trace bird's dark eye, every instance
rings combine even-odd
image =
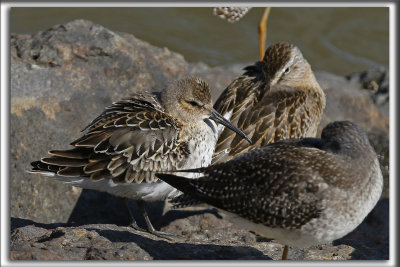
[[[188,102],[191,106],[196,107],[200,106],[197,102],[193,101],[188,101]]]
[[[285,75],[286,74],[290,72],[290,68],[288,66],[284,71]]]

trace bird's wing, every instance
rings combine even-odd
[[[266,86],[264,82],[265,77],[263,75],[263,62],[258,62],[253,65],[248,66],[244,69],[245,73],[233,81],[221,94],[214,105],[214,109],[231,121],[234,125],[236,123],[240,116],[247,108],[252,107],[261,95],[269,90],[268,86],[260,90],[256,90],[261,86]]]
[[[86,132],[83,136],[71,143],[76,148],[66,151],[49,151],[53,156],[48,158],[44,158],[36,168],[44,168],[51,169],[61,176],[87,176],[94,180],[98,180],[111,177],[115,183],[131,183],[154,182],[158,179],[154,176],[154,172],[172,170],[182,167],[185,157],[188,153],[187,144],[180,142],[179,137],[180,126],[179,122],[164,112],[154,99],[147,95],[137,95],[137,96],[114,103],[109,107],[86,128]]]
[[[236,134],[225,130],[220,133],[215,151],[213,157],[213,163],[224,162],[252,149],[262,147],[270,143],[285,139],[302,137],[312,122],[309,120],[314,118],[310,114],[311,110],[306,92],[283,86],[274,86],[260,98],[240,110],[236,111],[235,118],[231,119],[232,123],[236,123],[237,127],[252,139],[253,144],[247,144],[240,139]]]
[[[222,115],[224,116],[228,116],[227,120],[228,119],[230,120],[232,116],[227,114],[234,112],[232,111],[236,110],[235,111],[242,108],[241,107],[237,107],[237,102],[238,92],[237,92],[239,84],[241,84],[244,82],[245,78],[244,76],[240,76],[240,77],[232,82],[221,94],[215,103],[213,107],[217,111]]]
[[[310,220],[319,216],[324,204],[324,190],[328,189],[331,171],[337,173],[340,169],[340,164],[333,164],[326,166],[314,163],[324,157],[331,157],[327,152],[314,148],[301,148],[288,144],[282,144],[263,148],[264,153],[253,151],[228,162],[211,166],[204,170],[205,176],[198,179],[177,178],[176,176],[161,174],[160,178],[194,199],[207,203],[216,207],[238,215],[250,221],[272,227],[280,227],[290,229],[299,228]],[[265,154],[265,149],[270,150]]]

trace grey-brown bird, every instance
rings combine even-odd
[[[281,42],[270,46],[266,51],[263,60],[245,68],[245,72],[231,83],[222,93],[213,107],[222,115],[236,125],[252,139],[253,144],[249,145],[241,140],[239,136],[229,131],[223,127],[219,127],[219,136],[212,163],[224,162],[252,149],[262,147],[270,143],[286,139],[309,137],[315,137],[325,106],[325,94],[316,80],[310,65],[296,46],[285,42]]]
[[[155,177],[155,172],[176,170],[186,168],[204,167],[210,165],[217,138],[216,124],[212,120],[224,125],[250,141],[242,132],[225,119],[212,108],[210,89],[207,83],[199,78],[192,77],[170,83],[160,94],[135,94],[131,97],[114,103],[86,127],[82,136],[70,144],[74,147],[70,150],[54,150],[49,152],[51,156],[31,163],[33,167],[31,172],[40,173],[79,187],[106,192],[119,197],[135,199],[145,219],[148,231],[157,235],[166,233],[155,231],[146,213],[144,206],[144,201],[156,201],[177,196],[180,192]],[[134,219],[130,213],[133,228],[142,230],[136,223]]]
[[[382,191],[383,180],[378,159],[364,131],[352,122],[345,121],[331,123],[324,128],[320,138],[290,139],[271,144],[259,149],[255,149],[227,162],[196,169],[184,171],[204,174],[199,179],[189,179],[168,174],[157,174],[158,177],[184,193],[185,198],[179,197],[177,205],[186,205],[192,199],[207,203],[220,209],[227,214],[227,218],[241,227],[246,228],[268,238],[274,239],[284,244],[301,248],[333,241],[342,237],[356,228],[373,208],[379,199]],[[281,258],[287,259],[287,245]]]

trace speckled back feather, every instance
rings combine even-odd
[[[312,155],[307,153],[300,153],[296,145],[287,144],[279,147],[268,148],[268,152],[264,149],[265,155],[251,151],[253,154],[245,159],[240,157],[225,163],[215,165],[211,168],[204,170],[204,177],[191,181],[179,180],[174,177],[168,180],[161,176],[160,177],[185,194],[174,201],[176,207],[187,206],[196,203],[193,198],[238,215],[255,223],[259,223],[271,227],[280,227],[290,229],[300,228],[304,224],[313,218],[317,218],[322,207],[320,200],[315,193],[319,190],[318,183],[324,182],[317,170],[315,170],[314,179],[310,181],[308,172],[313,159]],[[288,162],[292,162],[290,168],[285,168]],[[304,164],[300,163],[298,156],[303,160]],[[294,176],[293,169],[299,169]],[[185,183],[184,187],[178,182]],[[303,167],[307,171],[302,172]]]
[[[177,120],[166,114],[153,96],[149,94],[136,94],[131,97],[114,103],[110,106],[84,129],[87,133],[70,144],[75,148],[65,151],[49,151],[53,156],[32,163],[33,171],[47,170],[55,172],[61,176],[78,176],[89,177],[93,180],[98,180],[110,178],[116,183],[151,183],[158,180],[154,175],[154,171],[163,171],[181,168],[185,158],[188,153],[187,144],[179,143],[179,135],[180,125]]]
[[[185,194],[171,201],[178,207],[190,205],[194,203],[204,202],[226,211],[233,213],[252,222],[273,228],[278,227],[284,229],[298,229],[313,219],[319,218],[321,213],[326,207],[325,198],[337,194],[336,202],[349,201],[348,197],[359,194],[364,195],[358,199],[362,204],[364,198],[369,199],[371,194],[382,191],[382,177],[376,155],[363,131],[351,122],[334,122],[323,129],[322,138],[308,138],[292,140],[284,140],[259,149],[253,150],[227,162],[213,165],[205,168],[186,171],[200,171],[205,175],[198,179],[193,180],[166,174],[156,175]],[[374,195],[374,199],[378,199],[378,195]],[[358,179],[356,185],[353,179]]]
[[[315,136],[325,105],[325,96],[315,79],[307,61],[303,58],[299,49],[293,45],[282,42],[269,47],[263,60],[245,68],[245,72],[231,83],[223,92],[215,103],[214,108],[245,132],[253,141],[252,145],[243,142],[232,133],[225,129],[219,133],[219,137],[213,158],[213,163],[224,162],[252,149],[261,147],[280,140]],[[285,68],[292,68],[288,76],[284,74]]]
[[[213,9],[213,14],[221,18],[226,20],[231,23],[233,23],[238,21],[252,8],[250,7],[217,7]]]

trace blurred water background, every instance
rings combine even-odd
[[[233,63],[251,63],[257,61],[259,56],[257,25],[263,11],[263,7],[254,8],[237,23],[232,24],[213,15],[212,7],[120,7],[116,8],[104,7],[98,8],[92,7],[84,8],[62,7],[13,7],[10,14],[10,33],[31,34],[76,19],[86,19],[102,25],[114,31],[131,33],[137,37],[159,47],[166,47],[183,55],[187,61],[194,62],[201,61],[211,66],[222,65]],[[358,71],[362,71],[375,66],[389,66],[389,8],[383,7],[320,7],[316,8],[308,7],[295,8],[285,7],[272,7],[269,18],[267,37],[267,45],[280,41],[287,41],[297,45],[311,64],[314,70],[323,70],[343,75]]]

